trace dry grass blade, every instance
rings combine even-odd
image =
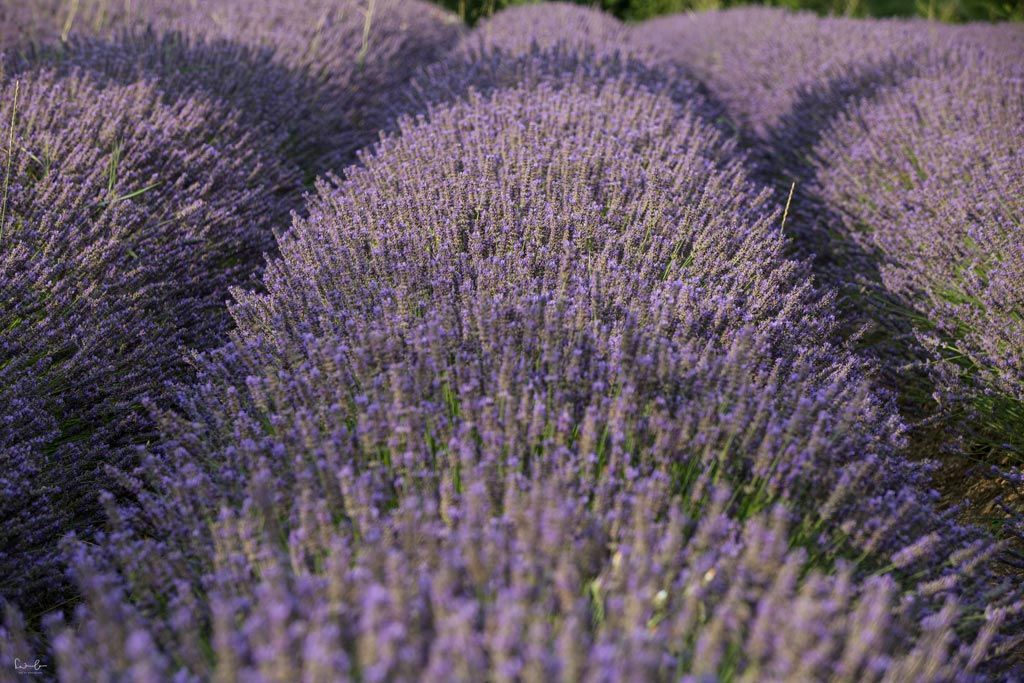
[[[14,130],[16,123],[20,81],[16,81],[14,91],[12,112],[9,133],[8,145],[4,185],[2,202],[0,202],[0,245],[2,245],[5,218],[8,193],[13,155]]]

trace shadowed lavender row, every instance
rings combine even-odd
[[[260,136],[206,100],[184,97],[172,105],[162,104],[160,93],[147,84],[98,87],[88,76],[75,73],[61,78],[43,70],[3,85],[2,117],[4,189],[0,227],[0,311],[2,459],[0,589],[5,598],[45,601],[46,587],[30,579],[37,574],[52,579],[50,561],[62,532],[86,528],[95,517],[101,464],[122,462],[126,444],[143,438],[150,431],[139,414],[139,398],[164,394],[162,385],[185,366],[184,348],[209,345],[223,334],[227,317],[222,311],[228,285],[250,279],[273,242],[271,226],[288,215],[276,200],[276,191],[294,182],[294,174],[260,151]]]
[[[874,298],[875,318],[895,336],[906,335],[916,341],[914,359],[926,372],[935,393],[929,397],[927,384],[918,398],[957,430],[948,446],[990,463],[1020,462],[1024,454],[1024,154],[1024,70],[1017,59],[990,47],[967,45],[932,56],[917,76],[844,113],[816,150],[814,192],[834,209],[836,240],[847,240],[878,265],[879,281],[854,280]],[[848,277],[854,279],[859,269],[851,266]]]
[[[5,55],[2,109],[3,214],[0,218],[0,414],[0,509],[6,521],[0,533],[0,595],[36,613],[63,600],[57,541],[72,528],[86,536],[96,520],[103,464],[123,464],[133,445],[150,440],[153,426],[142,407],[144,397],[161,403],[167,396],[166,382],[185,371],[191,350],[223,344],[228,284],[254,283],[265,253],[274,249],[273,228],[285,225],[290,209],[301,207],[302,175],[289,158],[309,168],[351,160],[355,149],[379,134],[368,110],[384,111],[383,101],[422,61],[442,53],[460,30],[428,4],[379,2],[369,17],[354,3],[304,7],[310,14],[288,17],[283,2],[243,7],[227,3],[194,5],[176,3],[174,13],[153,5],[111,5],[103,21],[76,23],[67,43],[42,43]],[[83,37],[127,26],[136,31],[109,38]],[[98,7],[82,2],[79,20]],[[161,28],[135,30],[147,21]],[[304,130],[326,131],[317,138]]]
[[[931,454],[946,450],[959,462],[1018,463],[1024,446],[1021,353],[1024,346],[1024,282],[1019,245],[1022,241],[1020,164],[1024,102],[1019,56],[1024,45],[1024,29],[1015,25],[948,27],[917,21],[852,21],[763,9],[748,9],[659,19],[635,27],[632,39],[707,82],[753,150],[756,177],[776,186],[780,202],[796,183],[788,227],[798,248],[817,257],[818,274],[841,288],[851,323],[871,326],[864,348],[884,359],[887,381],[901,391],[901,406],[915,421],[915,449]],[[1007,497],[1021,497],[1018,476],[1012,473],[996,487]],[[972,492],[986,499],[981,514],[1003,517],[990,493]],[[983,465],[975,478],[980,482],[990,479],[990,468]]]

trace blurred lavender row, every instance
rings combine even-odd
[[[7,38],[8,73],[25,58],[30,63],[53,62],[96,71],[121,82],[155,78],[171,98],[186,93],[222,98],[254,124],[269,125],[284,133],[283,151],[311,176],[352,163],[356,150],[377,140],[378,130],[388,127],[388,99],[419,67],[443,56],[463,31],[456,19],[431,4],[417,0],[313,0],[297,3],[286,0],[264,0],[241,3],[234,0],[157,0],[144,2],[116,0],[49,1],[5,4],[12,16],[1,24],[16,35]]]

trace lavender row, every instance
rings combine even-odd
[[[770,141],[802,101],[829,86],[835,100],[807,108],[812,117],[831,116],[849,100],[863,95],[879,77],[887,80],[885,72],[900,56],[911,54],[914,48],[927,38],[929,25],[903,21],[864,21],[836,18],[822,18],[810,13],[794,13],[777,9],[751,7],[726,11],[668,16],[638,24],[632,32],[632,40],[666,60],[680,65],[709,86],[725,107],[737,130],[752,140]],[[815,121],[805,121],[805,126],[813,126]]]
[[[882,324],[911,338],[935,393],[922,399],[934,403],[934,410],[957,426],[958,449],[992,463],[1024,456],[1024,239],[1024,153],[1024,71],[1014,58],[988,46],[965,45],[933,55],[915,77],[846,112],[816,150],[814,191],[835,211],[834,232],[877,263],[879,282],[858,282],[880,302],[875,306]]]
[[[603,12],[565,3],[552,2],[515,7],[498,14],[462,38],[448,55],[422,70],[394,100],[392,118],[427,111],[430,107],[465,99],[470,92],[485,95],[502,89],[546,83],[555,88],[603,83],[618,83],[664,95],[708,121],[715,122],[724,115],[722,108],[713,102],[705,88],[681,70],[631,40],[625,25]],[[729,155],[739,154],[734,146],[726,150]]]
[[[0,590],[7,599],[45,602],[48,587],[30,579],[52,580],[52,560],[62,533],[94,522],[101,464],[122,462],[125,445],[148,432],[138,404],[141,396],[164,394],[163,384],[185,366],[184,348],[208,346],[222,338],[228,321],[222,305],[229,284],[251,281],[273,240],[271,226],[288,215],[275,199],[278,189],[294,183],[294,173],[259,151],[258,137],[206,100],[185,97],[173,105],[162,104],[160,93],[146,84],[99,87],[83,73],[59,77],[44,70],[4,84],[2,97],[3,193],[0,226],[0,311],[2,459]]]
[[[285,157],[317,167],[319,150],[329,148],[339,164],[378,132],[368,110],[384,111],[381,93],[395,88],[422,61],[441,53],[459,30],[431,7],[414,3],[375,3],[373,16],[358,12],[357,3],[306,8],[308,15],[285,16],[285,4],[267,3],[259,8],[203,4],[176,3],[174,13],[160,5],[113,4],[104,21],[77,23],[68,43],[30,46],[6,56],[3,72],[3,214],[0,218],[0,295],[4,304],[0,326],[1,511],[8,521],[0,533],[0,595],[35,614],[64,600],[58,539],[72,529],[86,537],[96,522],[103,464],[124,464],[132,445],[152,439],[153,427],[142,400],[166,401],[166,382],[187,370],[189,353],[222,343],[228,317],[223,305],[230,284],[251,284],[291,209],[298,208],[303,176]],[[133,27],[133,32],[98,39],[86,34],[113,34],[115,27]],[[80,21],[100,6],[82,2]],[[314,92],[323,101],[302,109]],[[324,129],[319,138],[302,132]],[[340,117],[329,126],[326,113]],[[24,11],[46,9],[29,3]]]
[[[912,77],[952,45],[983,44],[990,50],[1012,58],[1024,45],[1024,31],[1013,25],[976,25],[953,27],[917,20],[860,20],[796,13],[779,9],[747,7],[724,11],[668,16],[635,25],[626,41],[658,62],[673,64],[704,83],[724,108],[737,133],[766,156],[764,172],[777,175],[787,189],[792,179],[806,179],[813,148],[844,110],[882,90]]]
[[[71,629],[51,623],[58,660],[109,676],[251,679],[474,680],[619,680],[740,675],[791,678],[966,680],[989,673],[1012,646],[1023,606],[1017,592],[988,569],[997,545],[934,508],[925,468],[898,457],[900,423],[889,404],[874,393],[851,355],[835,346],[831,302],[810,286],[806,264],[787,260],[768,194],[752,184],[718,132],[669,98],[624,81],[582,86],[528,85],[440,108],[386,140],[341,182],[321,183],[306,219],[297,219],[264,276],[265,293],[235,292],[233,342],[197,361],[201,380],[185,390],[141,468],[117,477],[139,504],[109,507],[110,529],[95,546],[68,543],[86,599]]]
[[[918,20],[854,20],[765,8],[741,8],[725,11],[662,17],[635,26],[629,40],[654,56],[655,61],[671,63],[705,84],[724,109],[735,130],[752,150],[756,177],[777,188],[784,202],[792,184],[796,184],[791,226],[805,252],[829,262],[834,255],[827,235],[829,207],[810,191],[815,146],[825,138],[834,122],[850,107],[916,75],[926,65],[955,44],[980,43],[1011,58],[1024,46],[1024,33],[1017,26],[983,25],[956,28]]]
[[[787,227],[802,252],[829,267],[834,257],[821,217],[828,211],[809,191],[810,177],[809,160],[813,149],[834,121],[849,105],[909,76],[919,62],[919,54],[939,38],[929,24],[904,21],[861,21],[765,8],[741,8],[727,11],[664,17],[638,25],[633,31],[632,40],[704,83],[726,112],[727,119],[751,151],[756,178],[775,188],[780,202],[787,202],[791,188],[794,192]]]
[[[873,330],[865,339],[868,350],[884,359],[888,383],[902,391],[901,404],[915,422],[915,448],[935,454],[935,448],[956,453],[959,461],[1005,462],[1021,454],[1021,310],[1020,259],[1015,246],[1021,238],[1019,163],[1021,105],[1019,55],[1024,42],[1024,32],[1016,25],[947,27],[916,21],[864,22],[761,9],[746,9],[660,19],[637,26],[633,39],[707,82],[752,150],[757,177],[775,186],[779,202],[796,186],[787,228],[803,252],[815,254],[819,274],[842,289],[851,324],[868,324]],[[1001,485],[1002,493],[1019,497],[1012,476]],[[996,501],[987,501],[985,515],[995,512]],[[984,466],[978,481],[991,479]]]

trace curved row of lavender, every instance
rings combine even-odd
[[[972,680],[995,672],[1018,640],[1024,602],[1017,588],[991,571],[998,544],[935,508],[926,468],[900,458],[900,420],[836,338],[831,299],[812,288],[807,265],[785,258],[778,210],[744,172],[742,154],[701,116],[709,106],[695,94],[685,103],[609,55],[589,82],[562,45],[529,47],[527,66],[549,59],[572,68],[523,68],[524,83],[484,81],[483,91],[409,121],[341,180],[320,183],[306,218],[297,218],[264,276],[265,293],[236,292],[232,343],[195,361],[200,379],[184,389],[141,466],[116,480],[135,495],[135,505],[108,504],[110,528],[95,544],[67,543],[85,599],[70,627],[49,624],[64,678],[260,680],[660,680],[695,679]],[[8,648],[23,637],[11,618]]]
[[[807,181],[814,145],[824,138],[835,121],[849,107],[915,75],[950,46],[963,43],[985,45],[987,50],[1013,58],[1024,48],[1024,30],[1014,25],[975,25],[952,27],[919,20],[857,20],[759,7],[743,7],[725,11],[665,16],[634,26],[626,42],[651,55],[654,61],[682,68],[709,87],[710,92],[721,103],[738,134],[748,143],[768,180],[788,190],[792,180]]]
[[[991,463],[1019,462],[1024,444],[1021,351],[1024,346],[1024,281],[1018,245],[1022,242],[1021,211],[1022,71],[1019,64],[1024,32],[1018,25],[943,27],[924,22],[827,19],[766,9],[747,9],[657,19],[634,28],[633,40],[705,80],[754,151],[757,177],[776,186],[780,202],[796,183],[787,229],[803,252],[817,255],[818,273],[841,288],[851,317],[874,328],[864,337],[867,348],[884,359],[889,383],[900,390],[903,409],[915,419],[915,448],[936,454],[936,447],[956,454],[955,461],[982,461],[977,481],[989,479]],[[1013,473],[998,488],[1020,499],[1020,483]]]
[[[630,38],[664,59],[684,66],[695,77],[706,83],[724,105],[737,130],[750,139],[769,142],[790,114],[819,85],[832,83],[845,98],[863,96],[864,81],[879,79],[896,54],[905,53],[928,36],[928,27],[904,21],[865,21],[837,18],[822,18],[810,13],[794,13],[777,9],[752,7],[725,11],[667,16],[636,25]],[[847,100],[837,97],[826,110],[811,111],[812,116],[831,115]]]
[[[847,111],[816,149],[814,192],[835,210],[834,230],[877,262],[881,282],[858,282],[883,303],[875,307],[882,325],[914,338],[935,394],[920,399],[934,402],[948,424],[957,425],[955,448],[987,462],[1019,464],[1024,456],[1024,148],[1024,70],[1018,56],[970,44],[931,58],[913,79]]]
[[[133,31],[112,37],[69,37],[69,43],[31,46],[5,54],[2,82],[0,252],[0,503],[0,598],[22,606],[33,617],[65,600],[67,587],[61,576],[59,538],[73,529],[86,538],[99,517],[98,491],[105,481],[104,466],[125,464],[133,446],[153,439],[153,423],[141,403],[167,399],[167,381],[183,376],[191,349],[204,349],[224,343],[228,285],[254,284],[265,253],[275,248],[273,230],[286,224],[290,210],[301,207],[302,172],[290,162],[340,165],[378,132],[366,111],[390,111],[385,98],[424,60],[441,54],[460,31],[433,7],[417,3],[375,3],[373,16],[357,15],[357,2],[305,7],[309,14],[285,17],[286,4],[268,2],[257,8],[226,3],[197,5],[172,3],[181,12],[164,12],[160,3],[135,5],[141,16],[111,17],[105,25],[86,23],[71,34],[100,33],[131,25]],[[327,127],[321,114],[330,111],[334,127],[318,138],[303,137],[303,131]],[[313,92],[319,93],[321,110],[299,110]],[[100,3],[122,11],[132,4]],[[43,5],[16,3],[26,11]],[[157,28],[133,27],[146,20]]]
[[[152,435],[137,406],[141,396],[163,394],[162,384],[185,368],[185,347],[208,346],[223,335],[228,319],[222,310],[229,284],[251,281],[263,253],[273,245],[272,226],[289,215],[276,200],[277,190],[295,183],[295,174],[261,151],[260,135],[209,101],[186,97],[169,106],[151,85],[101,86],[85,74],[56,75],[41,70],[3,84],[0,117],[3,198],[0,204],[0,425],[0,514],[0,594],[25,605],[52,602],[53,561],[61,535],[95,522],[103,464],[123,463],[126,445]]]

